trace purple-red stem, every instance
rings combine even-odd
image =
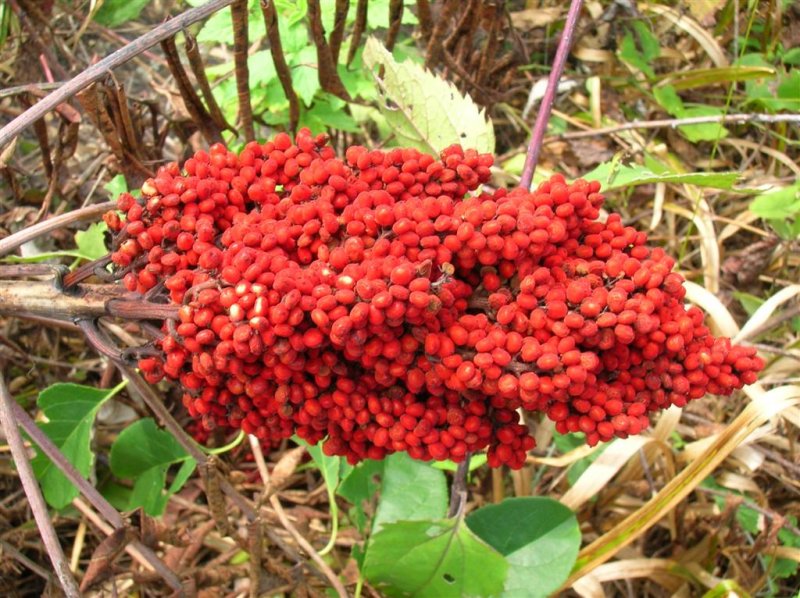
[[[30,416],[16,402],[12,402],[12,413],[16,422],[42,451],[55,465],[64,476],[71,481],[99,513],[116,529],[126,526],[125,522],[120,514],[100,493],[92,484],[85,479],[43,431],[38,427]],[[172,589],[178,592],[182,592],[183,588],[179,578],[168,568],[150,548],[134,540],[132,544],[155,570],[160,574]]]
[[[546,90],[541,102],[528,147],[526,158],[520,182],[520,186],[526,189],[530,188],[547,125],[555,98],[559,81],[563,72],[574,34],[578,18],[583,4],[583,0],[571,0],[570,6],[551,70]]]
[[[80,593],[57,535],[52,522],[40,488],[36,480],[24,446],[22,438],[13,415],[13,406],[14,402],[5,384],[2,374],[0,374],[0,429],[3,429],[25,493],[48,555],[64,592],[68,598],[79,598]]]

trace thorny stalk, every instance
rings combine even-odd
[[[51,520],[40,488],[36,480],[20,433],[15,421],[13,413],[13,406],[14,402],[7,388],[2,374],[0,374],[0,425],[3,429],[26,496],[28,500],[43,542],[56,574],[65,593],[68,598],[79,598],[80,595],[77,584],[69,568],[69,564],[61,546]]]
[[[559,81],[563,72],[574,34],[578,18],[583,4],[583,0],[571,0],[570,6],[553,63],[546,90],[541,102],[528,147],[526,158],[520,182],[520,186],[526,189],[530,188],[536,166],[555,97]]]

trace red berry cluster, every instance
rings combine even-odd
[[[153,294],[163,286],[179,309],[179,320],[165,322],[161,357],[145,357],[138,364],[151,383],[167,377],[181,382],[185,407],[206,429],[235,427],[271,443],[295,434],[313,444],[325,439],[326,454],[345,456],[352,462],[406,450],[413,458],[460,461],[468,453],[488,448],[489,464],[521,467],[534,442],[519,415],[520,409],[546,413],[561,433],[583,431],[589,444],[638,433],[648,425],[648,413],[711,393],[726,394],[754,381],[763,364],[754,351],[711,336],[698,308],[684,308],[682,280],[663,250],[646,247],[646,235],[622,224],[618,215],[599,221],[599,183],[579,180],[570,185],[556,175],[532,192],[520,189],[467,196],[488,180],[492,157],[452,145],[438,159],[409,148],[375,152],[354,145],[341,160],[321,137],[303,130],[294,142],[283,133],[264,144],[249,143],[238,156],[218,144],[186,161],[183,170],[171,163],[143,185],[141,201],[123,193],[117,204],[126,219],[113,212],[105,219],[116,233],[113,260],[128,290]]]

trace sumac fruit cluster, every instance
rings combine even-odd
[[[640,433],[652,412],[712,393],[725,395],[754,381],[764,362],[752,350],[711,335],[697,307],[685,308],[683,281],[663,249],[647,247],[645,234],[623,224],[617,214],[600,220],[600,184],[554,176],[533,191],[518,189],[473,193],[489,179],[492,157],[452,145],[437,158],[411,149],[371,150],[353,145],[339,158],[324,137],[302,130],[294,141],[284,133],[265,143],[250,143],[237,155],[219,144],[197,153],[182,166],[170,163],[144,184],[140,200],[123,193],[106,221],[116,233],[113,260],[129,291],[152,294],[162,289],[179,308],[177,320],[164,322],[159,356],[140,359],[139,367],[151,383],[165,377],[180,382],[185,408],[206,429],[241,429],[269,444],[296,434],[312,444],[324,440],[324,452],[357,461],[403,451],[420,460],[462,460],[468,453],[488,449],[489,464],[521,467],[534,442],[520,412],[544,412],[562,433],[582,431],[589,444]]]

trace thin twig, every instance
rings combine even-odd
[[[322,22],[320,4],[319,0],[308,0],[308,16],[313,40],[317,50],[318,75],[320,86],[323,90],[345,100],[351,99],[338,73],[337,66],[333,59],[332,53],[324,34],[324,28]]]
[[[96,488],[85,479],[52,441],[35,423],[28,413],[15,402],[12,406],[12,411],[17,423],[38,447],[53,463],[64,476],[72,482],[89,502],[111,525],[115,530],[125,526],[125,522],[120,514],[100,493]],[[151,549],[137,542],[131,543],[151,567],[162,576],[167,583],[176,591],[182,591],[182,586],[180,580],[159,558]]]
[[[551,70],[546,90],[541,102],[528,147],[526,158],[520,182],[522,188],[529,189],[532,181],[542,143],[554,101],[559,81],[563,72],[582,6],[584,0],[571,0],[570,6]]]
[[[40,236],[62,228],[74,222],[95,219],[116,206],[115,202],[108,202],[92,205],[62,214],[21,230],[0,240],[0,256],[6,255],[22,245]]]
[[[232,21],[233,25],[235,74],[240,121],[245,141],[252,141],[255,137],[252,108],[250,95],[248,61],[248,0],[236,0],[231,6]]]
[[[37,564],[22,553],[13,546],[4,540],[0,539],[0,552],[8,554],[13,558],[29,569],[34,573],[38,575],[48,582],[52,582],[53,578],[52,573]]]
[[[311,558],[327,578],[340,597],[346,598],[348,595],[344,586],[336,574],[322,558],[309,542],[303,537],[291,522],[283,508],[277,495],[273,494],[269,500],[281,524],[285,528],[298,544]],[[248,435],[249,440],[260,475],[265,486],[269,485],[270,477],[258,438],[252,435]]]
[[[609,135],[628,130],[667,128],[676,128],[680,126],[711,123],[728,124],[738,124],[761,123],[770,124],[787,122],[792,123],[800,123],[800,114],[751,114],[744,113],[740,114],[717,115],[655,120],[637,121],[595,129],[562,133],[545,139],[543,143],[548,143],[561,140],[566,140]]]
[[[121,65],[163,40],[174,35],[191,24],[201,20],[233,2],[235,0],[211,0],[202,6],[188,10],[182,14],[161,24],[83,71],[67,83],[41,100],[37,104],[14,119],[0,130],[0,149],[5,148],[10,142],[33,122],[37,120],[90,84],[103,78],[109,70]]]
[[[56,574],[66,595],[70,598],[79,598],[80,595],[77,584],[69,568],[69,563],[61,546],[51,520],[40,488],[36,480],[13,414],[13,408],[14,402],[7,388],[2,373],[0,373],[0,425],[3,429],[24,490],[27,497],[43,542]]]

